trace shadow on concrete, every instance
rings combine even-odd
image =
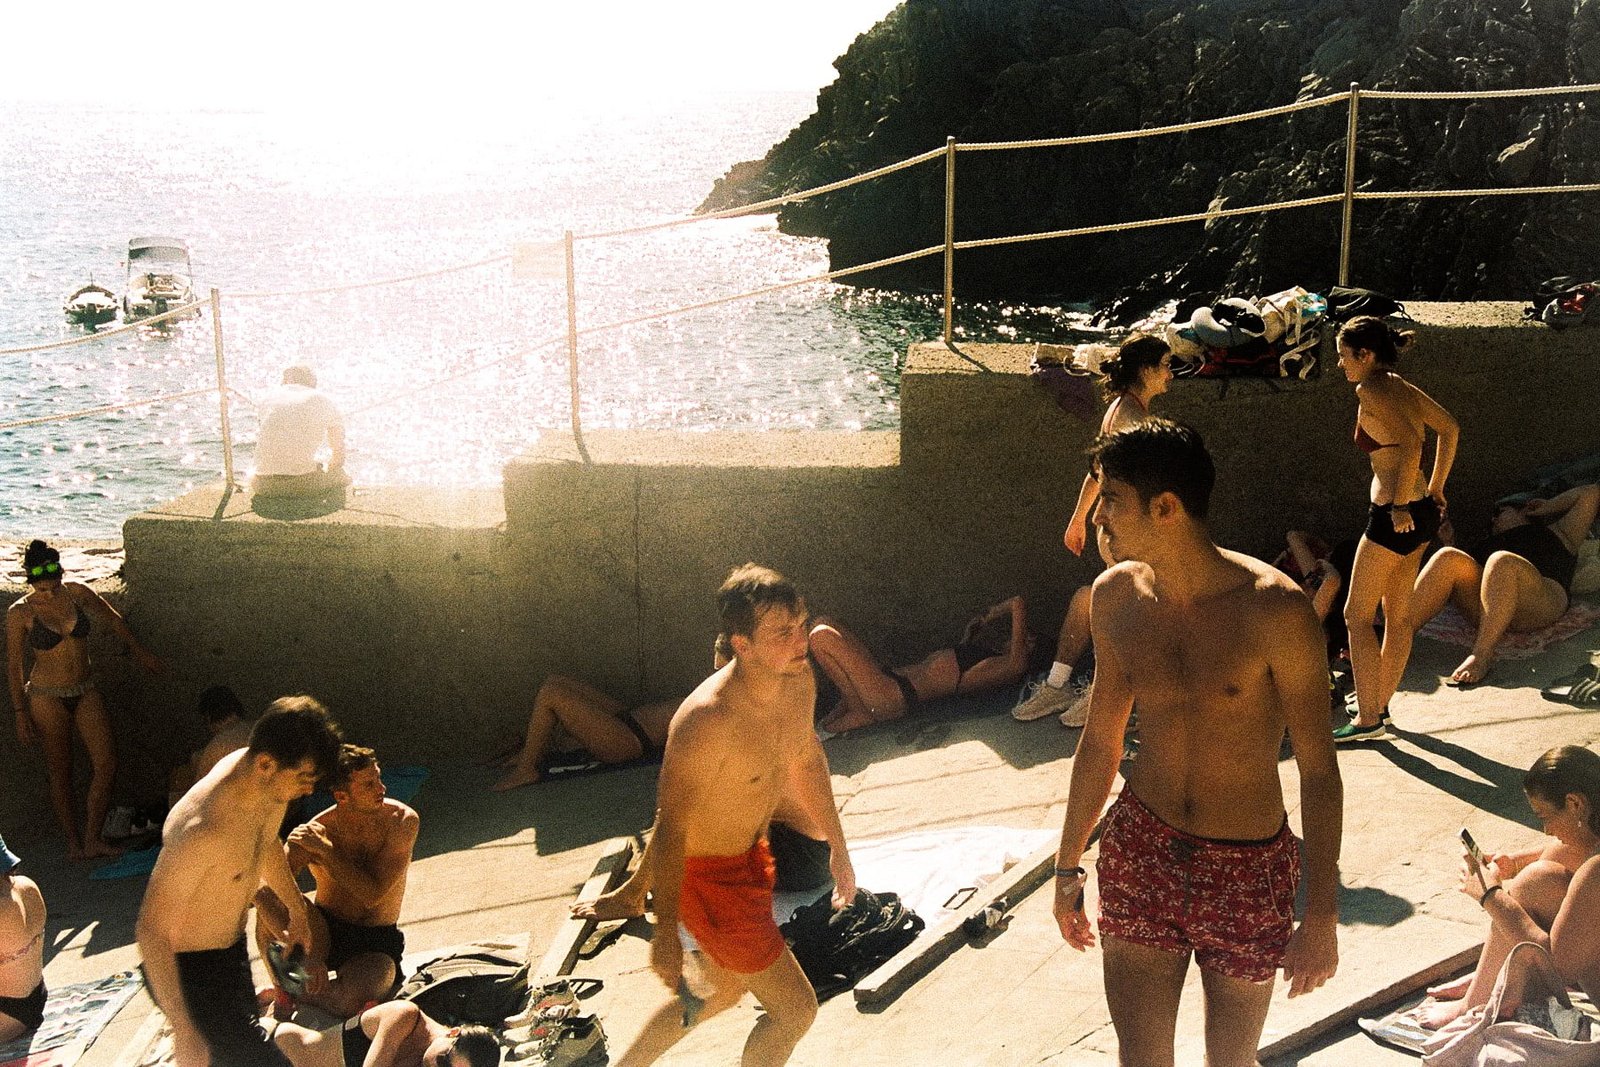
[[[296,521],[324,517],[344,509],[346,501],[346,492],[344,486],[325,493],[313,496],[267,496],[253,495],[251,499],[251,511],[264,518],[286,521]]]
[[[1413,903],[1404,898],[1373,886],[1349,887],[1341,885],[1338,896],[1340,923],[1385,927],[1393,927],[1415,914],[1416,909]]]
[[[55,851],[58,846],[53,840],[27,855],[23,872],[39,885],[48,909],[48,924],[44,955],[45,965],[71,945],[87,958],[129,945],[135,940],[134,929],[147,880],[141,877],[110,881],[90,881],[88,877],[92,865],[71,863]]]
[[[1393,734],[1427,753],[1450,761],[1468,773],[1462,774],[1419,757],[1394,744],[1381,744],[1375,747],[1399,769],[1439,790],[1484,810],[1533,829],[1541,829],[1540,824],[1529,808],[1521,786],[1524,770],[1484,756],[1470,749],[1435,736],[1394,729]]]

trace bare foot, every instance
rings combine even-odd
[[[97,840],[84,850],[84,858],[90,859],[119,857],[126,851],[120,847],[111,845],[102,840]]]
[[[1443,1028],[1466,1012],[1467,1006],[1463,999],[1425,1002],[1416,1009],[1414,1016],[1418,1024],[1424,1029],[1435,1030]]]
[[[1456,669],[1450,677],[1450,684],[1457,686],[1469,686],[1479,684],[1488,674],[1493,658],[1487,655],[1481,656],[1475,653],[1468,656]]]
[[[645,895],[619,889],[602,895],[593,901],[573,903],[570,910],[575,917],[600,921],[632,918],[645,915]]]
[[[538,783],[541,779],[537,770],[525,772],[513,770],[491,786],[492,791],[503,792],[520,787]]]
[[[1471,984],[1473,977],[1470,973],[1455,980],[1428,988],[1427,995],[1439,1001],[1449,1001],[1458,1000],[1465,996]]]

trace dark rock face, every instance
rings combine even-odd
[[[947,135],[973,142],[1059,137],[1167,125],[1254,110],[1343,91],[1355,80],[1365,89],[1478,91],[1600,82],[1600,0],[908,0],[835,61],[839,79],[820,93],[816,111],[755,167],[743,163],[717,184],[702,211],[756,201],[847,177],[943,145]],[[1228,127],[1097,145],[957,155],[957,240],[1081,227],[1337,193],[1343,188],[1347,107],[1341,103]],[[1271,292],[1291,284],[1329,285],[1337,273],[1341,207],[1335,204],[1175,226],[961,252],[955,260],[958,298],[1032,298],[1061,295],[1108,300],[1134,312],[1181,291]],[[1600,275],[1600,193],[1359,202],[1356,207],[1350,283],[1412,298],[1517,298],[1552,274]],[[1600,93],[1481,101],[1361,101],[1357,187],[1364,190],[1503,188],[1600,182]],[[828,237],[835,270],[943,243],[944,165],[937,161],[781,210],[785,232]],[[942,261],[932,257],[850,279],[885,287],[936,290],[942,285]]]

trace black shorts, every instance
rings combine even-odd
[[[1370,505],[1369,518],[1364,534],[1368,540],[1402,556],[1406,556],[1430,542],[1438,532],[1441,518],[1437,503],[1431,498],[1426,497],[1409,503],[1409,509],[1413,522],[1413,529],[1401,534],[1394,530],[1392,515],[1393,505]]]
[[[23,1024],[26,1033],[34,1031],[42,1025],[47,997],[46,986],[42,978],[36,988],[24,997],[0,997],[0,1013],[15,1019]]]
[[[327,967],[334,970],[353,957],[365,953],[376,953],[389,957],[395,965],[397,985],[400,977],[401,961],[405,951],[405,937],[396,925],[368,926],[348,922],[337,917],[321,906],[314,905],[325,918],[329,932]]]
[[[291,1067],[290,1062],[259,1026],[252,977],[243,936],[228,948],[175,954],[178,981],[189,1017],[210,1051],[212,1064],[230,1067]]]

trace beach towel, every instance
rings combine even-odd
[[[0,1046],[0,1067],[72,1067],[143,983],[139,973],[130,969],[97,981],[73,984],[49,990],[43,1025],[30,1036]]]
[[[153,869],[161,847],[159,843],[148,848],[128,851],[89,873],[90,880],[111,880],[148,875]],[[428,768],[419,766],[382,767],[382,779],[388,791],[388,796],[403,803],[410,803],[417,795],[430,773]],[[300,809],[303,817],[295,821],[295,826],[333,804],[331,793],[317,792],[306,798]]]
[[[1525,659],[1534,657],[1552,645],[1568,639],[1600,623],[1600,606],[1584,601],[1573,601],[1564,615],[1554,623],[1543,629],[1526,633],[1506,633],[1496,647],[1495,657],[1506,659]],[[1471,649],[1478,629],[1453,607],[1448,606],[1418,632],[1420,636]]]

